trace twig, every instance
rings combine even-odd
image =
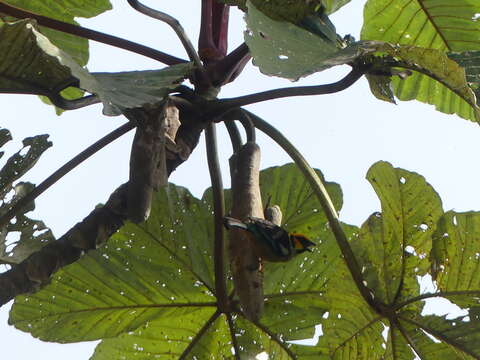
[[[256,138],[255,127],[253,124],[252,120],[248,114],[240,108],[238,112],[239,120],[244,128],[246,133],[247,141],[249,141],[256,142]]]
[[[280,98],[296,96],[321,95],[335,93],[344,90],[352,85],[364,75],[365,71],[353,68],[346,76],[337,82],[328,84],[313,86],[306,86],[283,88],[275,89],[243,96],[216,100],[212,100],[209,106],[211,111],[215,113],[221,113],[230,109],[256,103]]]
[[[168,65],[171,65],[188,62],[187,61],[143,45],[114,36],[90,29],[39,15],[30,12],[7,4],[3,2],[0,2],[0,12],[13,17],[21,19],[30,18],[35,19],[39,25],[66,33],[106,44],[129,51],[148,57]]]
[[[336,211],[327,191],[324,184],[299,151],[278,130],[262,119],[249,111],[243,110],[250,116],[256,128],[262,131],[280,145],[294,161],[310,184],[322,207],[327,218],[332,231],[340,248],[347,266],[360,293],[367,303],[378,312],[381,313],[369,290],[364,284],[360,267],[351,248],[345,233],[343,230]]]
[[[52,103],[52,104],[61,109],[66,110],[73,110],[81,108],[101,102],[97,95],[88,95],[77,99],[69,100],[64,98],[59,94],[48,96],[48,98]]]
[[[195,64],[200,72],[202,72],[205,76],[205,70],[197,52],[194,47],[183,28],[178,20],[171,16],[165,13],[151,8],[144,5],[137,0],[127,0],[130,6],[141,13],[161,21],[167,24],[174,30],[181,42],[187,53],[189,57]]]
[[[93,144],[77,155],[57,170],[25,196],[20,199],[13,206],[10,210],[0,217],[0,227],[2,227],[6,224],[23,208],[28,204],[33,201],[46,190],[74,168],[104,147],[109,144],[135,127],[134,122],[128,122],[105,136]]]
[[[227,312],[229,302],[226,287],[226,278],[224,257],[225,253],[224,232],[223,220],[225,215],[225,210],[223,186],[218,156],[217,147],[216,132],[214,123],[209,123],[205,131],[205,138],[209,171],[212,185],[214,216],[214,226],[215,230],[214,245],[214,260],[215,282],[215,287],[219,310],[223,312]]]
[[[237,153],[240,149],[242,145],[242,140],[237,126],[234,121],[224,121],[224,123],[228,131],[232,146],[233,153]]]

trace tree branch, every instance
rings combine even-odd
[[[59,94],[48,96],[48,98],[52,103],[52,104],[61,109],[66,110],[74,110],[78,109],[95,104],[102,102],[96,95],[89,95],[76,99],[69,100],[64,98]]]
[[[19,211],[33,201],[56,182],[77,166],[104,147],[109,144],[135,127],[134,122],[128,122],[105,136],[84,150],[62,166],[25,196],[20,199],[5,214],[0,217],[0,228],[7,224]]]
[[[313,86],[306,86],[283,88],[275,89],[257,93],[234,98],[229,98],[216,100],[212,100],[209,106],[211,111],[218,114],[234,108],[256,103],[285,97],[329,94],[338,92],[344,90],[352,85],[364,75],[366,71],[353,68],[346,76],[337,82],[328,84]]]
[[[184,30],[179,21],[173,17],[165,13],[151,8],[144,5],[137,0],[127,0],[130,6],[139,12],[143,14],[161,21],[169,25],[174,31],[177,35],[186,51],[190,59],[193,61],[201,72],[203,68],[203,65],[193,45]]]
[[[214,123],[209,123],[205,132],[205,138],[209,171],[211,180],[213,197],[214,221],[214,260],[215,282],[215,289],[219,310],[225,313],[229,308],[228,303],[229,301],[226,286],[226,275],[224,257],[225,253],[224,232],[223,219],[225,215],[225,209],[223,185],[218,156],[216,132]]]
[[[48,244],[39,251],[33,254],[21,263],[9,270],[0,274],[0,306],[6,303],[18,295],[38,290],[50,281],[50,276],[61,268],[76,261],[88,250],[97,248],[122,226],[127,217],[127,196],[128,182],[116,189],[105,205],[94,210],[82,221],[77,224],[58,240]],[[180,108],[180,119],[182,124],[177,133],[176,142],[184,144],[188,148],[189,154],[178,154],[170,151],[167,161],[167,174],[171,174],[177,166],[186,161],[188,156],[198,143],[199,136],[204,129],[205,123],[198,121],[198,110],[194,111],[188,108]],[[141,107],[135,110],[142,111]]]
[[[3,2],[0,2],[0,12],[19,19],[31,18],[36,20],[39,25],[66,33],[106,44],[142,55],[158,61],[168,65],[171,65],[188,62],[187,61],[168,54],[143,45],[114,36],[97,31],[39,15],[30,12],[7,4]]]

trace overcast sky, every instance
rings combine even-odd
[[[390,161],[394,166],[421,173],[442,197],[445,210],[467,211],[480,208],[478,186],[480,175],[478,165],[470,160],[480,153],[480,128],[475,124],[457,117],[436,112],[432,106],[415,102],[402,103],[397,106],[378,101],[370,94],[366,80],[362,79],[347,90],[334,95],[275,100],[267,103],[247,107],[273,124],[295,144],[313,166],[322,170],[327,180],[341,183],[344,195],[344,207],[341,212],[341,220],[359,225],[374,211],[380,210],[379,202],[365,177],[368,168],[378,160]],[[126,121],[123,117],[102,117],[100,105],[66,113],[57,118],[52,108],[43,104],[34,96],[0,95],[0,103],[4,119],[1,125],[11,131],[15,140],[5,147],[8,152],[16,151],[23,137],[48,133],[54,145],[24,179],[38,183],[80,151]],[[128,134],[99,153],[68,175],[38,199],[34,217],[42,219],[58,237],[87,215],[99,202],[104,202],[116,187],[127,180],[130,146],[132,134]],[[171,30],[165,25],[135,12],[126,5],[126,1],[113,0],[113,10],[92,20],[80,20],[83,25],[135,41],[186,58],[185,53]],[[34,356],[36,360],[87,359],[93,352],[93,343],[62,345],[41,342],[7,325],[9,305],[0,308],[0,338],[2,342],[2,359],[21,360]],[[235,84],[228,85],[222,90],[221,97],[237,96],[268,89],[293,85],[314,85],[336,81],[348,72],[349,68],[338,68],[314,75],[293,84],[287,80],[266,77],[250,64]],[[117,71],[155,69],[163,66],[147,58],[93,42],[91,46],[91,60],[88,65],[91,71]],[[169,181],[188,187],[195,195],[200,196],[209,183],[203,140],[188,161],[175,171]],[[157,3],[163,4],[161,10],[178,17],[195,44],[199,25],[200,1],[152,1],[144,2],[155,8]],[[358,39],[362,21],[363,0],[355,0],[331,18],[342,35],[350,33]],[[262,168],[283,164],[290,161],[280,148],[264,137],[259,135],[259,142],[262,149]],[[241,13],[233,11],[231,25],[231,50],[241,43],[244,26]],[[219,125],[219,138],[225,186],[229,185],[226,159],[231,155],[231,148],[227,141],[223,127]]]

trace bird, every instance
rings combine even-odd
[[[253,241],[257,255],[263,260],[271,262],[285,262],[293,258],[294,256],[307,251],[311,252],[310,247],[317,245],[302,234],[296,233],[290,233],[281,227],[267,220],[254,217],[250,217],[243,221],[230,217],[224,217],[224,226],[228,229],[239,229],[247,232],[250,237]]]

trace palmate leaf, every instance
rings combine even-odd
[[[121,114],[122,110],[159,102],[189,74],[193,67],[190,63],[174,65],[161,70],[115,73],[90,73],[79,65],[67,54],[54,45],[36,29],[35,22],[24,20],[9,24],[0,25],[0,93],[10,93],[33,94],[48,96],[56,96],[61,90],[70,85],[77,85],[82,89],[99,96],[104,105],[104,114],[114,116]]]
[[[53,234],[45,225],[42,221],[32,219],[24,214],[32,210],[36,207],[31,203],[20,211],[16,216],[0,229],[0,264],[8,264],[10,265],[20,263],[32,253],[38,250],[49,242],[54,240]],[[23,140],[23,148],[8,158],[5,164],[0,170],[0,214],[6,213],[20,198],[24,196],[34,188],[33,184],[26,182],[17,182],[24,175],[36,164],[40,157],[52,144],[48,139],[48,135],[37,135],[39,136],[30,137]],[[6,129],[0,129],[0,146],[6,144],[11,138],[10,132]]]
[[[265,279],[266,297],[265,312],[259,323],[250,323],[235,307],[225,315],[217,310],[214,285],[213,260],[213,221],[209,190],[201,200],[195,198],[185,189],[171,185],[157,194],[149,220],[141,225],[127,224],[111,238],[105,247],[89,253],[76,263],[66,267],[53,277],[51,284],[34,295],[17,297],[11,313],[10,322],[18,328],[44,340],[62,342],[103,339],[92,359],[117,358],[120,354],[127,359],[147,359],[156,358],[175,359],[179,357],[221,359],[235,358],[231,349],[235,346],[241,358],[249,359],[264,351],[278,359],[292,359],[295,348],[308,353],[302,346],[290,344],[286,341],[313,336],[314,327],[328,308],[324,296],[328,275],[341,258],[331,236],[323,235],[328,232],[324,218],[318,214],[319,204],[315,202],[299,170],[291,165],[262,171],[262,181],[271,183],[263,197],[272,196],[272,200],[281,205],[292,229],[303,230],[318,243],[313,252],[278,267],[271,264],[265,264]],[[336,203],[341,205],[341,193],[338,185],[328,184]],[[319,216],[320,220],[312,221],[312,216]],[[229,279],[228,286],[230,293],[232,285]]]
[[[63,21],[68,23],[77,24],[74,20],[75,17],[81,17],[88,18],[96,16],[112,8],[109,0],[92,0],[88,1],[70,0],[57,1],[51,0],[5,0],[4,2],[13,6],[41,15]],[[88,52],[88,40],[83,38],[46,28],[41,27],[41,31],[58,47],[69,54],[78,64],[83,65],[87,63],[89,55]]]
[[[329,304],[328,313],[323,316],[321,322],[323,335],[316,347],[306,350],[300,349],[298,354],[305,353],[298,358],[315,358],[315,354],[331,359],[368,360],[382,359],[411,360],[417,356],[421,359],[475,359],[480,357],[478,342],[480,323],[474,319],[474,315],[448,320],[442,316],[422,316],[423,300],[434,297],[444,297],[464,306],[478,306],[480,286],[477,281],[471,281],[471,289],[464,285],[441,288],[441,272],[447,271],[446,263],[452,264],[449,268],[450,280],[463,277],[459,273],[460,269],[467,268],[465,283],[473,279],[478,262],[474,255],[478,250],[478,238],[475,220],[467,221],[457,218],[458,225],[453,228],[442,224],[444,216],[439,197],[421,175],[395,168],[388,163],[380,162],[372,166],[367,175],[381,201],[382,213],[373,213],[358,232],[353,229],[349,240],[359,263],[364,284],[373,296],[367,301],[362,297],[345,265],[337,262],[334,279],[329,281],[325,298]],[[430,258],[437,259],[437,277],[439,291],[429,294],[420,294],[417,277],[430,273]],[[469,226],[460,225],[468,222]]]
[[[354,242],[352,246],[356,249],[362,266],[366,267],[364,277],[368,287],[375,288],[375,298],[386,304],[396,303],[403,299],[417,295],[416,276],[424,276],[430,265],[428,259],[432,246],[432,235],[437,221],[443,212],[440,198],[430,185],[426,183],[425,179],[417,174],[401,169],[396,169],[386,162],[378,162],[369,171],[367,176],[381,202],[383,212],[371,215],[361,228],[358,243]]]
[[[478,13],[480,13],[480,4],[474,0],[460,0],[452,2],[441,0],[419,0],[415,1],[403,0],[390,1],[386,0],[367,0],[364,11],[364,23],[361,33],[361,38],[367,40],[378,40],[405,45],[412,45],[425,48],[441,50],[447,52],[455,51],[474,50],[480,49],[480,39],[478,35],[480,28],[480,23],[476,21]]]

